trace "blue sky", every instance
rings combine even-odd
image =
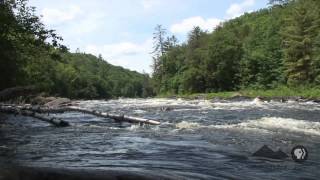
[[[47,27],[54,29],[64,38],[64,43],[74,52],[78,47],[81,52],[91,53],[96,55],[100,54],[110,63],[141,72],[151,73],[152,59],[150,53],[152,50],[152,36],[154,28],[157,24],[161,24],[168,30],[168,34],[173,34],[177,36],[180,42],[185,41],[188,31],[195,26],[199,26],[205,30],[211,31],[221,22],[239,16],[245,12],[254,11],[263,8],[267,6],[267,0],[40,0],[30,0],[30,5],[37,7],[37,13],[43,16],[42,20]]]

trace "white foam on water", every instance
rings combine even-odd
[[[261,99],[257,98],[256,98],[252,100],[237,101],[233,102],[228,101],[230,102],[217,102],[213,103],[213,106],[215,106],[215,109],[222,109],[237,110],[253,108],[259,107],[257,108],[265,108],[265,109],[269,108],[270,104],[271,106],[272,104],[266,101],[262,101]]]
[[[313,122],[302,120],[298,120],[289,118],[271,117],[266,117],[259,119],[255,120],[251,120],[244,122],[236,124],[224,125],[214,125],[206,126],[196,122],[190,122],[184,121],[180,122],[175,125],[176,129],[191,129],[207,128],[218,129],[233,130],[246,131],[248,132],[253,131],[263,133],[270,133],[280,131],[285,131],[293,133],[303,133],[309,135],[315,135],[320,136],[320,122]]]
[[[320,104],[315,103],[311,102],[302,102],[290,101],[286,103],[282,103],[273,101],[268,102],[262,101],[258,98],[251,101],[221,101],[220,102],[207,100],[191,100],[173,99],[159,98],[139,99],[135,99],[123,98],[121,99],[117,99],[106,101],[93,100],[91,101],[78,101],[79,105],[84,108],[95,109],[98,107],[103,109],[105,107],[106,111],[112,109],[131,109],[129,108],[138,109],[134,112],[140,114],[146,113],[142,110],[145,108],[154,108],[171,107],[174,111],[176,106],[179,106],[181,110],[181,106],[186,106],[182,109],[191,110],[189,109],[214,110],[240,110],[256,108],[263,109],[272,109],[276,110],[284,108],[289,109],[298,109],[312,111],[316,110],[320,110]],[[183,111],[179,110],[177,111]]]
[[[137,109],[139,110],[134,110],[134,113],[138,114],[142,114],[148,112],[143,110]]]
[[[133,131],[140,130],[138,129],[143,128],[138,124],[132,124],[131,126],[127,127],[128,130]]]
[[[183,111],[191,111],[195,109],[189,108],[183,108],[181,109],[173,109],[172,111],[178,112]]]
[[[130,126],[126,127],[127,130],[132,131],[136,131],[148,129],[158,130],[159,129],[158,126],[151,126],[147,124],[139,125],[141,124],[131,124]]]
[[[180,106],[184,106],[192,108],[197,108],[201,109],[212,108],[211,102],[207,100],[192,100],[170,99],[158,98],[155,98],[151,99],[121,99],[105,101],[83,101],[79,102],[80,106],[85,108],[106,107],[110,107],[118,109],[127,108],[143,109],[144,108],[154,108],[171,107]],[[141,110],[140,112],[136,112],[139,113],[143,113]]]
[[[267,131],[271,132],[278,131],[286,131],[296,133],[301,133],[320,136],[320,122],[313,122],[302,120],[298,120],[289,118],[271,117],[266,117],[256,120],[249,120],[249,121],[237,124],[227,125],[215,125],[209,126],[213,128],[224,129],[231,129],[248,130]]]
[[[160,123],[162,124],[160,125],[171,125],[174,124],[168,121],[164,121]]]
[[[176,124],[176,126],[177,129],[196,129],[202,127],[204,127],[198,123],[194,122],[191,122],[183,121]]]

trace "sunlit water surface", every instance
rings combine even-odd
[[[320,175],[320,104],[308,102],[301,103],[295,102],[282,103],[276,102],[242,101],[235,102],[227,101],[222,101],[167,99],[121,99],[106,101],[78,101],[80,107],[91,109],[159,120],[162,124],[158,126],[142,126],[125,123],[117,123],[110,119],[105,119],[80,113],[69,113],[54,115],[70,122],[72,126],[64,128],[56,128],[40,121],[29,118],[17,116],[0,116],[0,161],[7,163],[14,163],[28,166],[82,169],[121,170],[140,172],[152,172],[156,174],[164,174],[176,177],[196,179],[298,179],[302,178],[317,179]],[[309,159],[302,164],[296,163],[290,158],[283,160],[276,160],[253,157],[252,154],[262,146],[267,145],[274,150],[281,149],[289,155],[293,147],[298,144],[306,147],[309,152]]]

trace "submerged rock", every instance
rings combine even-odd
[[[160,111],[164,111],[165,112],[166,111],[170,111],[174,109],[171,107],[162,107],[161,106]]]

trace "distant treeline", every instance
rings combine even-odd
[[[47,94],[75,98],[84,98],[139,97],[151,96],[155,93],[162,94],[183,94],[228,91],[243,89],[272,89],[284,86],[293,87],[320,87],[320,0],[270,0],[270,7],[251,13],[247,13],[237,18],[222,23],[212,32],[206,32],[197,27],[190,32],[186,43],[179,44],[174,36],[167,37],[166,30],[159,25],[154,34],[154,57],[152,82],[147,74],[142,74],[109,64],[100,57],[82,53],[71,53],[62,43],[62,38],[53,30],[49,30],[42,24],[33,7],[27,6],[27,0],[17,0],[13,1],[0,1],[0,90],[17,86],[34,85]]]
[[[34,85],[44,92],[51,95],[56,95],[73,98],[94,98],[129,97],[144,97],[151,96],[153,92],[150,84],[148,75],[142,74],[109,64],[100,57],[82,53],[70,53],[66,47],[61,44],[62,38],[56,34],[54,30],[48,30],[41,22],[38,16],[35,15],[35,8],[27,6],[27,0],[5,1],[0,1],[0,90],[17,86]]]
[[[270,7],[251,13],[247,13],[237,18],[222,23],[212,32],[208,32],[202,31],[199,27],[195,27],[189,34],[187,42],[182,44],[178,44],[175,37],[166,37],[166,30],[159,26],[157,26],[154,38],[155,42],[155,46],[153,70],[153,79],[156,92],[162,94],[179,94],[230,91],[249,88],[252,89],[271,89],[283,86],[287,86],[291,88],[304,86],[307,87],[315,87],[320,85],[320,1],[316,0],[270,0]]]

